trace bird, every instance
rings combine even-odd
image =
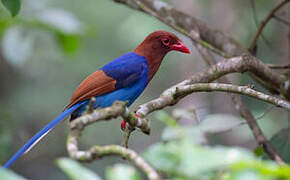
[[[90,102],[91,98],[95,98],[93,106],[94,109],[99,108],[109,107],[116,101],[127,101],[127,105],[128,107],[139,97],[158,70],[166,54],[171,51],[178,51],[184,53],[190,54],[190,51],[175,34],[167,31],[156,31],[149,34],[134,50],[123,55],[113,60],[91,74],[81,82],[74,92],[69,102],[62,113],[49,123],[29,140],[4,164],[3,168],[8,168],[21,156],[29,151],[34,145],[54,128],[58,124],[70,115],[70,121],[72,121],[83,114]],[[123,131],[126,126],[126,122],[123,120],[121,124],[121,128]]]

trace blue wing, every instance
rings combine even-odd
[[[147,85],[149,81],[149,70],[147,62],[145,57],[138,55],[132,52],[124,55],[112,61],[100,69],[109,77],[116,80],[115,89],[114,91],[105,94],[94,96],[96,97],[96,101],[93,108],[101,108],[110,106],[117,100],[124,101],[128,101],[128,107],[132,104],[144,90]],[[84,105],[72,114],[72,119],[73,119],[79,116],[85,111],[86,107],[89,102],[89,99],[86,99]]]
[[[129,52],[112,61],[104,66],[100,69],[104,71],[106,75],[116,80],[116,89],[120,89],[128,86],[135,83],[141,78],[145,77],[146,75],[148,78],[148,73],[149,71],[147,61],[145,57],[137,54],[133,52]]]

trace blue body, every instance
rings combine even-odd
[[[129,107],[138,97],[143,92],[149,81],[149,70],[146,58],[137,54],[133,52],[131,52],[123,55],[104,66],[100,70],[104,71],[106,75],[116,80],[115,91],[105,94],[96,97],[96,101],[93,108],[101,108],[111,106],[116,100],[127,101]],[[57,118],[52,121],[36,134],[16,153],[12,157],[3,167],[7,168],[15,161],[25,152],[31,147],[48,132],[69,115],[71,114],[74,118],[80,116],[85,110],[90,100],[91,99],[87,99],[74,105],[60,114]]]

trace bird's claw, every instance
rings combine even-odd
[[[126,127],[126,121],[124,120],[122,121],[120,126],[122,131],[125,131]],[[137,114],[135,114],[135,118],[139,118],[141,117]]]
[[[124,119],[121,123],[121,130],[124,131],[125,131],[126,127],[126,121]]]

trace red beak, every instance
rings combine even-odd
[[[172,45],[170,48],[172,50],[174,50],[185,53],[190,54],[190,52],[188,48],[180,41],[176,42],[178,43]]]

